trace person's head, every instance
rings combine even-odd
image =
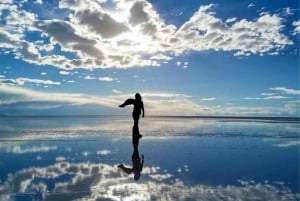
[[[142,98],[140,94],[138,93],[135,94],[135,99],[137,100],[141,100]]]
[[[138,181],[141,175],[139,174],[141,173],[136,173],[134,176],[134,180],[137,181]]]

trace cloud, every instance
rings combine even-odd
[[[291,141],[283,142],[279,144],[275,144],[274,146],[286,148],[287,147],[296,146],[300,146],[300,141],[298,140],[296,141]]]
[[[294,35],[300,34],[300,20],[296,21],[293,22],[293,26],[295,26],[294,32],[293,30]]]
[[[7,16],[0,29],[0,47],[14,54],[16,58],[37,65],[49,65],[66,70],[81,68],[91,69],[98,68],[122,68],[152,66],[160,66],[161,62],[166,62],[174,59],[184,53],[192,51],[199,52],[208,50],[233,52],[236,56],[262,55],[267,54],[279,54],[285,47],[294,44],[284,33],[284,19],[276,14],[264,13],[253,19],[243,19],[239,20],[235,17],[225,20],[218,17],[213,11],[217,5],[213,4],[203,5],[186,21],[182,25],[177,27],[172,24],[167,24],[154,7],[146,0],[116,1],[108,7],[106,1],[92,0],[87,0],[83,2],[79,0],[61,0],[58,5],[57,11],[65,11],[71,13],[64,19],[55,17],[44,19],[39,12],[26,10],[26,6],[19,6],[2,2],[0,9],[6,10]],[[25,37],[31,30],[40,35],[39,42],[32,42]],[[51,51],[57,46],[60,51]],[[298,26],[299,22],[295,22],[293,26]],[[41,3],[43,1],[35,1]]]
[[[212,101],[217,99],[213,97],[212,97],[210,98],[202,98],[202,101]]]
[[[202,184],[189,184],[169,173],[165,173],[154,167],[144,167],[142,176],[146,178],[137,184],[133,182],[131,177],[125,174],[114,165],[89,163],[79,163],[60,162],[44,167],[33,167],[17,171],[9,176],[9,179],[0,185],[1,198],[10,199],[12,196],[26,193],[26,195],[39,195],[46,200],[64,200],[69,199],[100,200],[104,199],[115,200],[123,199],[134,200],[166,199],[171,200],[243,200],[247,201],[257,197],[262,200],[287,201],[295,200],[299,198],[299,194],[293,192],[283,183],[255,182],[251,180],[237,180],[237,185],[223,185],[213,186]],[[62,181],[54,178],[62,178],[65,174],[70,176]],[[53,187],[48,186],[50,181],[54,184]],[[36,182],[36,178],[39,178],[39,182]]]
[[[98,79],[101,81],[110,82],[116,80],[116,78],[108,77],[99,77]]]
[[[0,85],[1,104],[11,104],[18,103],[33,102],[37,102],[42,103],[42,102],[50,104],[51,102],[56,103],[63,103],[73,105],[92,104],[99,105],[103,105],[109,107],[115,107],[119,103],[115,100],[101,97],[84,95],[85,94],[57,93],[51,93],[36,91],[18,87],[5,85]]]
[[[25,147],[18,145],[9,145],[9,146],[2,147],[5,148],[5,152],[12,153],[20,154],[31,153],[50,152],[49,151],[57,150],[57,146],[45,146],[45,145],[29,147]]]
[[[173,59],[173,58],[162,54],[159,54],[155,55],[149,58],[152,60],[163,60],[168,61]]]
[[[97,153],[99,155],[107,155],[111,154],[111,151],[109,150],[102,149],[104,150],[98,150]]]
[[[0,78],[0,85],[6,84],[15,85],[24,85],[26,83],[32,83],[38,85],[42,84],[45,85],[59,85],[62,83],[58,82],[57,82],[49,80],[33,79],[29,78],[25,78],[21,77],[22,78],[8,79]]]
[[[289,96],[278,95],[275,93],[261,93],[260,95],[263,97],[247,97],[242,99],[249,100],[276,100],[287,99],[291,99],[295,97]],[[300,95],[300,90],[287,88],[285,87],[275,87],[271,88],[268,89],[275,91],[276,91],[282,94],[295,95]],[[285,104],[287,104],[286,102]]]
[[[221,50],[226,51],[236,51],[235,55],[243,55],[271,53],[277,52],[283,49],[286,45],[293,44],[284,34],[280,34],[284,26],[282,24],[282,18],[276,15],[265,14],[253,21],[249,21],[245,19],[236,22],[230,25],[225,22],[221,19],[214,16],[213,12],[209,12],[217,5],[211,4],[206,6],[200,6],[199,10],[185,23],[180,27],[176,34],[180,40],[180,38],[184,38],[184,44],[180,46],[186,47],[188,46],[191,50],[198,51],[212,49],[217,51]],[[260,37],[255,37],[260,34]]]
[[[66,159],[66,158],[62,156],[59,156],[55,158],[55,161],[60,162],[61,161],[65,161]]]
[[[122,92],[118,90],[114,89],[113,88],[112,92],[118,94],[122,94]]]
[[[238,19],[235,17],[231,18],[230,18],[226,20],[226,23],[229,23],[234,22]]]
[[[88,75],[84,77],[84,79],[89,80],[95,80],[97,78],[91,75]]]
[[[43,4],[43,0],[36,0],[36,3],[39,4]]]
[[[282,114],[297,115],[299,112],[299,103],[291,102],[291,101],[283,103],[282,107],[272,107],[268,106],[262,107],[253,107],[229,105],[219,106],[208,106],[200,104],[190,95],[177,93],[163,92],[157,92],[147,92],[140,94],[142,95],[146,111],[146,115],[185,115],[189,116],[198,115],[242,115],[246,116],[253,115],[277,115]],[[31,113],[37,112],[38,109],[45,108],[50,109],[60,107],[60,108],[69,107],[73,108],[77,110],[84,105],[92,105],[106,108],[110,113],[122,113],[123,110],[119,110],[117,106],[125,100],[129,98],[134,98],[134,93],[127,94],[123,93],[117,93],[120,91],[114,91],[114,94],[106,97],[94,95],[90,95],[74,93],[66,93],[44,92],[22,88],[15,86],[11,86],[7,84],[2,84],[0,87],[0,106],[2,107],[16,109],[16,105],[20,105],[22,110],[30,109]]]
[[[59,71],[59,74],[64,75],[69,75],[71,73],[68,71]]]
[[[292,97],[280,96],[269,96],[264,98],[266,100],[274,99],[272,100],[277,99],[288,99]]]
[[[138,1],[134,3],[130,10],[130,13],[129,22],[134,25],[140,24],[149,20],[149,16],[148,13],[144,12],[146,11],[144,10],[147,5],[150,5],[144,1]]]
[[[246,97],[242,99],[246,100],[261,100],[263,98],[257,97]]]
[[[154,93],[149,92],[145,92],[144,94],[143,92],[143,97],[152,97],[167,98],[190,98],[191,96],[184,94],[174,93],[158,92],[157,93],[153,92]]]
[[[247,100],[273,100],[288,99],[292,97],[280,96],[269,95],[266,97],[246,97],[242,99]],[[262,95],[265,96],[267,95]]]
[[[114,37],[128,30],[128,28],[122,23],[116,21],[108,14],[103,12],[99,9],[92,10],[88,8],[86,8],[86,9],[78,11],[76,11],[72,18],[73,21],[78,21],[79,24],[84,26],[85,27],[89,30],[98,34],[103,38],[109,38]]]
[[[278,91],[285,94],[296,95],[300,95],[300,90],[295,89],[291,89],[284,87],[274,87],[269,89],[273,90]]]
[[[261,93],[262,96],[272,96],[276,94],[273,93]]]
[[[251,3],[246,7],[250,8],[256,6],[252,3]]]

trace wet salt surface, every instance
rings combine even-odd
[[[133,165],[131,159],[133,150],[131,142],[131,119],[122,117],[89,118],[85,117],[78,118],[28,118],[6,119],[0,129],[0,170],[0,200],[95,200],[99,199],[116,200],[126,199],[131,200],[236,200],[299,200],[299,124],[294,122],[275,123],[263,121],[237,120],[169,118],[144,118],[140,124],[140,130],[143,135],[139,144],[139,154],[145,156],[144,167],[139,180],[135,181],[132,174],[127,175],[116,166],[122,163],[129,167]]]

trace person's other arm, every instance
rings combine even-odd
[[[143,102],[142,103],[142,108],[141,108],[143,113],[142,117],[144,117],[144,113],[145,114]]]

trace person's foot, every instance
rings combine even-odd
[[[122,108],[125,106],[122,104],[120,105],[118,106]]]

